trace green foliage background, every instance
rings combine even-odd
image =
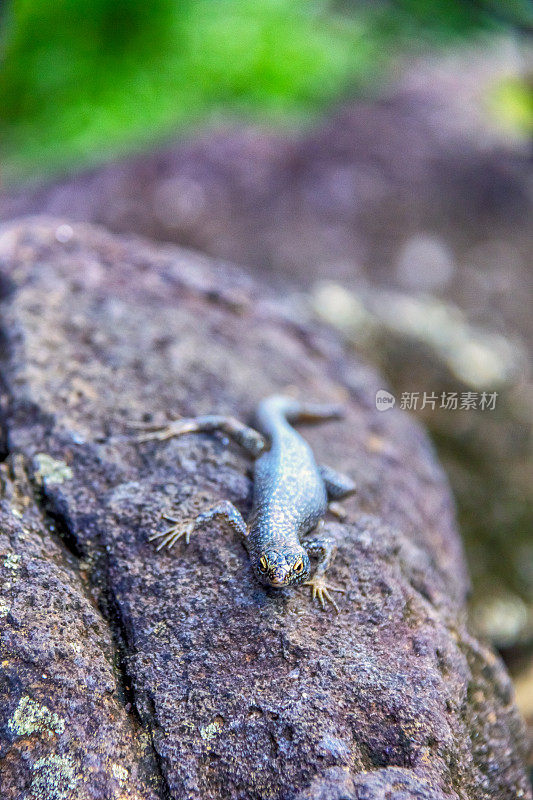
[[[401,0],[386,2],[291,0],[14,0],[4,9],[2,23],[0,89],[0,131],[4,182],[98,161],[123,151],[139,148],[182,127],[197,124],[216,114],[257,116],[278,122],[299,119],[348,91],[354,91],[375,81],[399,50],[427,43],[436,45],[450,38],[505,24],[529,27],[532,23],[530,0],[479,0]]]

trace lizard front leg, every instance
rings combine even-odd
[[[185,542],[189,545],[191,533],[212,520],[220,519],[243,541],[248,537],[248,530],[245,522],[239,510],[229,501],[225,501],[200,514],[192,521],[184,522],[168,515],[164,514],[162,518],[172,523],[171,527],[164,531],[149,537],[149,541],[161,539],[156,549],[159,550],[166,546],[170,549],[181,537],[185,538]]]
[[[325,609],[325,600],[329,601],[339,613],[338,607],[334,600],[329,593],[331,591],[344,593],[344,589],[326,583],[325,578],[325,574],[334,559],[337,547],[333,540],[328,537],[318,537],[311,539],[301,541],[302,546],[310,556],[318,556],[319,561],[314,575],[303,584],[311,586],[313,599],[318,599],[323,609]]]

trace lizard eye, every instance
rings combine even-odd
[[[268,568],[268,564],[267,560],[265,556],[261,556],[259,563],[259,568],[261,572],[266,572]]]
[[[303,570],[304,566],[303,561],[300,557],[295,564],[293,569],[296,574],[300,574]]]

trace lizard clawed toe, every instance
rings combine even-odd
[[[190,543],[190,537],[195,527],[194,522],[191,522],[184,524],[177,522],[164,531],[154,534],[148,538],[148,541],[161,540],[157,546],[156,551],[160,550],[166,546],[169,550],[180,538],[184,538],[187,545]],[[165,515],[164,519],[168,519]]]
[[[163,513],[160,517],[166,521],[173,523],[178,523],[180,519],[171,516],[167,513]]]
[[[131,430],[138,431],[148,431],[159,430],[165,427],[164,423],[147,422],[135,421],[129,421],[126,427]]]
[[[337,613],[339,613],[339,609],[336,603],[330,594],[329,591],[344,593],[345,589],[327,584],[322,576],[315,576],[303,584],[311,586],[313,600],[318,599],[323,610],[325,610],[325,600],[327,600],[335,609]]]

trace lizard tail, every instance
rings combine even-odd
[[[336,404],[326,404],[304,403],[289,397],[278,395],[273,395],[260,402],[257,409],[256,418],[258,429],[269,436],[280,422],[285,421],[291,424],[302,422],[317,422],[334,419],[341,419],[344,415],[343,407]]]

